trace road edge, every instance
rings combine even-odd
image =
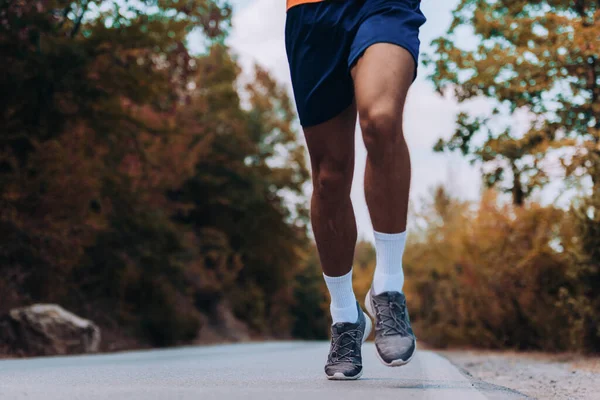
[[[436,354],[445,359],[451,364],[464,376],[469,380],[473,387],[484,394],[495,393],[502,394],[507,394],[511,396],[517,396],[522,399],[529,399],[536,400],[536,398],[509,387],[499,385],[485,381],[474,376],[467,370],[453,362],[450,358],[443,354],[434,350]]]

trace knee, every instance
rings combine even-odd
[[[403,140],[402,121],[402,111],[391,104],[380,103],[365,109],[360,112],[360,124],[365,146],[369,156],[380,160],[384,158],[388,155],[393,155],[397,148],[397,144]]]
[[[349,161],[343,162],[336,162],[328,161],[320,164],[313,172],[313,180],[314,194],[323,202],[331,204],[337,204],[345,198],[350,196],[352,180],[352,170]]]

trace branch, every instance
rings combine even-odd
[[[587,87],[591,93],[591,105],[597,104],[599,97],[599,90],[597,82],[598,78],[596,67],[597,67],[597,58],[591,55],[588,59],[588,66],[591,68],[588,70],[587,83]],[[593,115],[596,120],[595,128],[600,130],[600,114],[598,115]],[[600,138],[595,138],[597,143]]]
[[[61,29],[67,19],[68,14],[71,10],[72,9],[72,5],[70,2],[65,8],[63,11],[62,15],[62,19],[60,23],[59,24],[58,28]]]
[[[70,35],[71,38],[74,38],[77,34],[81,26],[81,25],[84,15],[86,12],[91,0],[88,0],[83,6],[81,10],[80,14],[77,18],[75,25]]]
[[[585,19],[586,15],[585,8],[585,1],[583,0],[575,0],[575,4],[574,6],[575,10],[580,16],[580,17]]]

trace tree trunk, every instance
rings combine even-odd
[[[523,206],[525,198],[525,194],[523,188],[521,180],[521,173],[518,169],[514,163],[512,165],[513,178],[512,197],[513,206],[514,205],[519,207]]]

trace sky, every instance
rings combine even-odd
[[[419,204],[432,188],[441,183],[445,184],[453,195],[465,199],[476,199],[480,192],[480,176],[478,168],[472,166],[463,158],[458,155],[433,153],[432,147],[439,137],[449,138],[453,133],[455,116],[459,109],[457,102],[450,97],[443,97],[434,91],[433,86],[426,78],[427,71],[420,65],[420,74],[410,90],[405,108],[404,131],[411,152],[412,168],[412,178],[411,199],[412,207],[418,208]],[[257,63],[269,70],[277,80],[287,86],[291,95],[291,84],[285,50],[284,39],[285,13],[285,0],[233,0],[234,9],[233,30],[229,40],[229,44],[246,73],[252,70],[252,66]],[[429,44],[433,39],[445,33],[451,21],[451,12],[459,0],[430,1],[426,0],[422,2],[422,10],[428,20],[421,30],[421,54],[432,51]],[[372,240],[372,229],[363,193],[363,177],[366,155],[360,132],[357,128],[356,142],[357,150],[355,175],[353,184],[352,195],[360,237],[367,240]],[[482,101],[466,106],[481,111],[491,106]],[[301,134],[299,140],[304,141]]]

